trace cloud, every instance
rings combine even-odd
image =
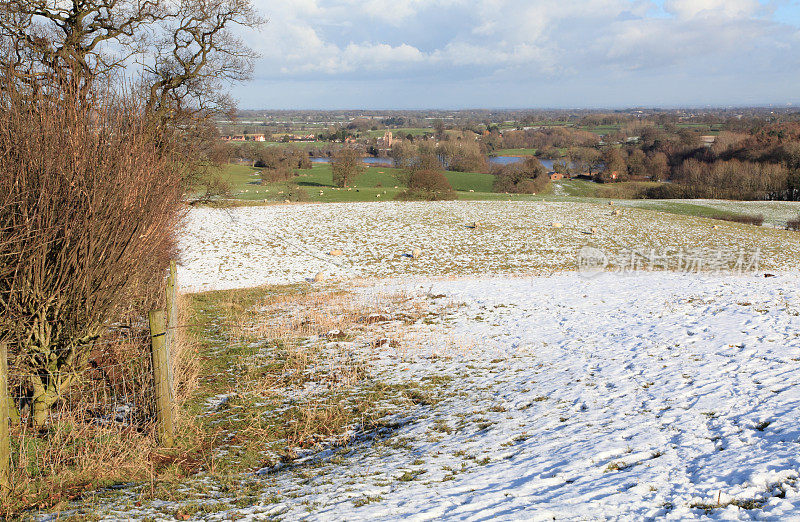
[[[764,15],[767,9],[756,0],[667,0],[664,4],[664,10],[682,20],[686,20],[700,17],[710,19],[715,18],[734,19],[747,18]]]
[[[279,3],[255,0],[264,4],[261,10],[271,20],[260,33],[246,33],[243,38],[263,55],[256,68],[256,77],[263,81],[364,81],[397,80],[447,83],[460,82],[571,82],[605,81],[651,77],[673,71],[710,77],[711,73],[730,75],[740,74],[761,75],[766,83],[779,61],[798,61],[791,56],[800,56],[800,32],[796,26],[774,19],[776,1],[764,3],[758,0],[515,0],[297,0]]]

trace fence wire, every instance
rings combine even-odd
[[[76,466],[79,461],[94,458],[102,458],[96,454],[98,447],[111,447],[115,439],[152,438],[157,417],[155,392],[149,331],[121,338],[98,340],[90,345],[88,356],[77,368],[60,368],[52,373],[27,364],[20,358],[10,354],[8,364],[8,389],[10,410],[11,460],[12,475],[17,480],[39,480],[58,470],[66,470]],[[55,393],[52,405],[44,410],[37,405],[42,388]],[[68,385],[56,391],[56,383],[69,381]]]

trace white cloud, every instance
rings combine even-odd
[[[701,17],[709,18],[722,17],[728,19],[745,18],[754,16],[763,13],[764,7],[756,0],[667,0],[664,4],[664,9],[669,13],[674,15],[679,19],[683,20]]]
[[[782,57],[800,55],[800,33],[796,27],[772,20],[773,3],[763,4],[758,0],[665,0],[662,8],[654,0],[295,0],[280,3],[255,0],[265,4],[261,10],[271,21],[259,34],[248,33],[246,39],[263,55],[256,68],[256,77],[273,81],[308,78],[320,81],[326,78],[336,79],[425,78],[424,82],[487,81],[524,82],[535,80],[581,81],[633,74],[663,74],[667,68],[704,75],[715,69],[730,75],[741,74],[769,76],[769,67]]]

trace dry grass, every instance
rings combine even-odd
[[[173,373],[176,410],[178,414],[185,409],[183,407],[196,392],[199,384],[200,369],[197,358],[200,348],[196,340],[188,334],[185,327],[191,319],[186,297],[179,295],[177,301],[178,312],[177,323],[180,327],[174,332],[174,346],[170,354]]]
[[[342,349],[339,345],[332,349],[327,347],[327,343],[347,341],[368,337],[375,324],[397,319],[398,315],[386,310],[396,310],[399,304],[408,301],[405,295],[388,295],[376,297],[372,302],[364,302],[343,291],[314,291],[316,292],[269,295],[237,319],[238,326],[231,329],[231,337],[238,343],[261,343],[262,347],[252,358],[248,366],[251,389],[260,389],[266,393],[278,386],[291,387],[301,386],[310,380],[333,388],[353,385],[363,379],[366,373],[364,354],[356,357],[351,348]],[[401,315],[404,320],[415,320],[422,316],[419,309]]]
[[[192,326],[179,329],[172,357],[176,396],[176,448],[158,448],[150,425],[97,424],[88,409],[71,403],[46,434],[14,433],[16,455],[21,455],[12,494],[3,500],[3,514],[7,516],[38,509],[56,511],[76,502],[91,505],[112,492],[91,493],[101,487],[123,483],[139,483],[138,500],[174,500],[176,486],[203,469],[222,483],[238,483],[239,473],[276,466],[322,448],[347,444],[364,435],[386,431],[385,415],[401,410],[431,404],[431,394],[421,384],[382,384],[371,377],[371,360],[379,350],[394,350],[400,357],[406,348],[398,335],[404,326],[430,316],[425,304],[398,293],[365,298],[335,289],[312,290],[306,287],[275,287],[185,296],[186,303],[181,303],[179,324]],[[131,345],[117,353],[116,358],[129,357],[147,347]],[[208,399],[227,395],[228,400],[210,408]]]
[[[203,332],[214,329],[215,342],[205,348],[213,355],[214,377],[205,376],[208,398],[227,397],[224,403],[205,413],[208,425],[221,429],[226,439],[222,456],[214,461],[214,471],[220,476],[246,470],[258,469],[289,461],[314,448],[340,445],[381,425],[380,419],[392,411],[392,405],[402,404],[407,407],[423,403],[413,385],[387,386],[372,379],[370,362],[378,350],[399,350],[398,340],[385,338],[390,325],[407,324],[425,316],[425,307],[401,294],[378,295],[367,298],[335,289],[312,290],[306,287],[268,288],[207,293],[195,298],[195,309],[202,309],[208,323]]]
[[[25,422],[15,424],[12,429],[12,490],[0,501],[0,516],[8,517],[38,509],[57,510],[64,504],[100,487],[129,482],[150,482],[152,491],[158,481],[178,480],[209,464],[213,434],[200,430],[193,416],[183,407],[195,392],[198,385],[197,346],[178,331],[171,355],[176,395],[176,448],[158,448],[153,434],[154,410],[149,345],[141,339],[111,344],[94,353],[88,370],[61,403],[44,430],[32,431]],[[185,306],[178,307],[181,315],[186,316]],[[11,377],[12,392],[15,379]]]

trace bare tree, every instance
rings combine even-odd
[[[262,23],[248,0],[0,0],[0,325],[16,364],[31,378],[26,383],[32,423],[39,428],[85,364],[96,341],[126,306],[152,304],[162,283],[162,271],[173,254],[175,225],[179,215],[184,184],[213,159],[204,147],[216,140],[204,124],[208,115],[231,106],[223,92],[224,82],[247,79],[254,54],[232,32],[235,25],[253,27]]]
[[[229,107],[229,101],[220,91],[225,81],[239,81],[249,77],[254,53],[235,36],[232,30],[235,26],[256,27],[263,23],[248,0],[67,0],[63,2],[35,0],[0,0],[0,65],[3,75],[15,80],[3,86],[38,92],[62,85],[76,86],[84,97],[93,82],[100,78],[123,73],[122,69],[137,64],[143,73],[141,80],[149,110],[163,118],[184,111],[217,110]]]
[[[335,154],[331,163],[334,184],[339,187],[347,187],[353,179],[364,172],[367,169],[362,160],[362,155],[353,148],[345,147]]]

